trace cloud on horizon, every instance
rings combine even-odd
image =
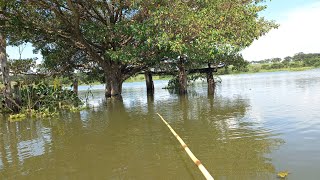
[[[320,16],[320,2],[306,6],[295,9],[286,13],[283,20],[279,22],[280,26],[278,29],[274,29],[272,30],[264,36],[253,42],[251,46],[242,51],[243,57],[247,60],[251,61],[256,60],[261,60],[265,59],[278,57],[283,58],[287,56],[291,56],[295,54],[300,52],[309,53],[320,53],[320,24],[318,23]]]

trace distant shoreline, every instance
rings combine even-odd
[[[242,74],[253,74],[257,73],[272,72],[289,71],[289,72],[300,71],[305,71],[313,69],[317,69],[320,67],[298,67],[294,68],[285,68],[275,69],[271,69],[265,70],[267,69],[262,69],[258,71],[256,71],[250,70],[246,72],[233,72],[226,74],[219,74],[221,75]]]
[[[245,72],[239,72],[235,73],[235,72],[227,74],[220,74],[216,76],[229,75],[233,75],[250,74],[266,73],[271,72],[283,72],[287,71],[290,72],[301,71],[305,71],[315,69],[320,69],[319,67],[298,67],[296,68],[285,68],[277,69],[263,70],[256,72],[251,71]],[[124,82],[126,83],[130,83],[141,82],[145,82],[144,75],[139,75],[135,77],[134,77],[127,81]],[[161,80],[170,80],[170,76],[165,76],[167,77],[162,78],[158,76],[154,76],[157,77],[153,79],[154,81]],[[79,84],[82,86],[88,86],[93,85],[91,86],[98,85],[104,85],[104,83],[95,83],[93,84]]]

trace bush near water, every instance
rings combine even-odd
[[[12,114],[8,117],[10,121],[15,121],[25,119],[27,116],[32,117],[50,117],[54,116],[58,114],[58,110],[64,109],[65,110],[67,109],[73,112],[79,109],[80,110],[84,108],[80,107],[83,103],[79,97],[71,90],[64,88],[63,89],[55,79],[54,85],[50,85],[44,82],[37,84],[20,85],[17,92],[14,92],[11,100],[13,104],[13,108],[8,107],[3,104],[1,110],[4,112],[8,112]],[[3,95],[1,99],[3,103],[5,101]]]

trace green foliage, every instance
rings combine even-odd
[[[301,67],[317,67],[317,63],[319,63],[320,61],[320,54],[318,53],[312,53],[306,54],[302,52],[300,52],[291,57],[289,56],[285,57],[284,59],[278,58],[267,59],[258,61],[252,61],[252,63],[259,64],[270,64],[268,65],[273,66],[275,66],[270,68],[285,68],[294,67],[292,68]],[[265,69],[267,68],[262,68]]]
[[[318,53],[313,53],[305,54],[301,52],[300,52],[291,57],[292,56],[288,56],[282,59],[280,58],[276,58],[266,59],[259,61],[253,61],[246,67],[248,67],[245,71],[243,70],[238,71],[238,72],[234,71],[230,71],[228,70],[229,73],[239,73],[248,71],[249,72],[268,72],[281,70],[292,71],[298,71],[305,70],[313,68],[317,68],[320,67],[320,54]],[[222,74],[226,74],[224,70],[219,70],[218,73]]]
[[[277,63],[273,63],[270,65],[270,69],[278,69],[286,67],[281,63],[275,62]]]
[[[22,121],[22,120],[26,119],[26,114],[22,113],[18,113],[20,114],[15,114],[9,115],[9,121],[14,122],[18,121]]]
[[[239,0],[195,1],[168,0],[160,1],[156,0],[144,1],[120,1],[116,0],[106,1],[46,1],[42,0],[36,1],[17,1],[11,0],[8,4],[8,22],[4,29],[9,35],[10,43],[18,43],[24,41],[30,41],[43,53],[46,67],[61,72],[71,72],[75,69],[79,69],[81,64],[87,67],[85,72],[103,70],[107,68],[119,69],[122,81],[148,67],[156,65],[162,57],[175,58],[180,55],[187,54],[190,61],[197,65],[213,60],[218,54],[237,52],[250,44],[254,40],[277,26],[274,22],[268,21],[258,16],[258,12],[267,8],[255,0],[243,1]],[[74,58],[79,53],[85,56]],[[18,28],[20,32],[11,30]]]
[[[301,63],[297,62],[290,62],[288,66],[291,68],[296,68],[301,67]]]
[[[316,68],[320,67],[320,60],[318,60],[318,61],[314,63],[314,67],[318,67]]]
[[[187,86],[193,86],[196,81],[197,80],[202,79],[202,80],[206,79],[206,75],[205,74],[195,73],[197,74],[192,74],[187,76]],[[163,88],[166,89],[170,89],[175,91],[176,93],[179,89],[179,76],[175,76],[168,81],[168,85],[165,87]],[[215,83],[220,83],[221,81],[221,80],[218,76],[214,76]]]
[[[139,75],[132,77],[130,77],[130,78],[125,81],[127,82],[133,82],[144,81],[145,79],[144,75],[140,74]]]
[[[180,77],[177,76],[173,77],[173,78],[169,80],[168,85],[163,89],[171,89],[178,90],[179,86],[179,78]]]
[[[263,64],[262,66],[261,64],[261,69],[267,70],[271,69],[271,66],[268,64]]]
[[[29,59],[10,59],[8,65],[11,72],[15,75],[20,74],[24,74],[28,72],[30,70],[35,67],[36,63],[36,59],[31,59],[31,58]]]
[[[63,109],[73,112],[80,112],[81,111],[90,108],[87,106],[79,106],[77,107],[73,105],[64,105],[60,108]]]
[[[207,62],[220,54],[224,54],[232,52],[237,52],[241,49],[251,44],[252,41],[276,26],[273,22],[268,22],[263,19],[258,17],[257,13],[265,8],[252,1],[234,1],[228,0],[220,1],[191,1],[187,2],[176,0],[172,1],[163,1],[159,8],[155,11],[153,11],[150,20],[157,28],[158,32],[157,36],[151,41],[160,47],[162,51],[168,52],[168,57],[174,58],[182,54],[187,54],[191,61],[199,62]]]
[[[295,70],[293,71],[301,70],[305,70],[307,69],[320,67],[320,54],[318,53],[313,53],[305,54],[301,52],[300,52],[291,57],[289,56],[286,57],[282,59],[281,58],[277,58],[267,59],[259,61],[253,61],[251,65],[249,67],[249,71],[252,72],[256,72],[259,67],[260,69],[261,70],[267,71],[282,70]]]
[[[252,72],[257,73],[255,72],[260,72],[261,68],[261,66],[259,65],[251,65],[250,67],[249,65],[249,70],[250,72],[250,68]]]
[[[32,109],[36,110],[43,109],[48,109],[49,111],[53,111],[62,106],[63,105],[72,105],[77,106],[81,104],[81,100],[70,90],[66,89],[64,89],[60,86],[50,86],[44,83],[41,83],[37,85],[31,85],[25,86],[21,88],[21,96],[22,102],[21,106],[24,107],[29,110]]]
[[[80,111],[89,107],[79,106],[83,104],[76,94],[72,91],[68,89],[64,89],[59,85],[59,81],[57,79],[56,82],[53,86],[47,85],[49,84],[42,83],[35,85],[29,85],[21,86],[19,93],[20,97],[20,101],[15,101],[15,106],[18,107],[18,114],[12,114],[8,117],[10,121],[20,121],[29,117],[48,118],[52,117],[57,116],[60,109],[66,109],[72,112]]]
[[[24,114],[23,113],[27,115],[32,118],[49,118],[54,117],[58,115],[58,113],[55,109],[55,111],[50,111],[50,109],[48,108],[44,109],[44,108],[36,110],[32,109],[28,109],[21,112],[20,114]]]

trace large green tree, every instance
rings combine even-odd
[[[225,47],[230,46],[237,51],[249,45],[252,41],[270,30],[275,24],[258,17],[258,12],[266,7],[258,5],[262,0],[207,0],[203,1],[197,0],[151,0],[147,1],[139,0],[110,0],[106,1],[96,0],[16,0],[11,11],[13,21],[7,29],[13,29],[18,26],[22,32],[20,39],[28,40],[34,43],[47,43],[55,47],[58,41],[87,53],[92,61],[98,64],[104,72],[106,81],[106,96],[116,96],[121,95],[122,84],[124,80],[159,61],[161,57],[177,58],[179,56],[186,54],[190,60],[200,64],[211,59]]]
[[[27,35],[25,38],[36,44],[44,42],[56,46],[55,40],[62,41],[67,44],[87,53],[94,62],[98,63],[100,67],[104,70],[106,82],[106,96],[113,96],[121,95],[122,82],[126,79],[144,69],[156,55],[156,51],[150,49],[154,48],[146,45],[146,38],[148,35],[143,33],[147,25],[143,23],[147,16],[146,7],[151,7],[156,5],[148,2],[120,1],[73,1],[69,0],[63,1],[32,0],[28,1],[21,1],[17,2],[13,14],[15,14]]]
[[[267,7],[259,4],[264,1],[244,0],[238,0],[192,1],[171,0],[166,2],[154,12],[152,18],[158,30],[157,37],[149,40],[157,44],[173,58],[186,54],[191,65],[202,65],[205,63],[213,63],[222,56],[229,54],[236,54],[241,50],[251,44],[253,40],[265,34],[272,28],[278,27],[275,23],[259,17],[258,13]],[[186,74],[179,73],[179,79],[180,83],[184,83],[183,87],[180,85],[180,90],[186,86],[185,78]],[[183,70],[184,66],[177,66]]]

